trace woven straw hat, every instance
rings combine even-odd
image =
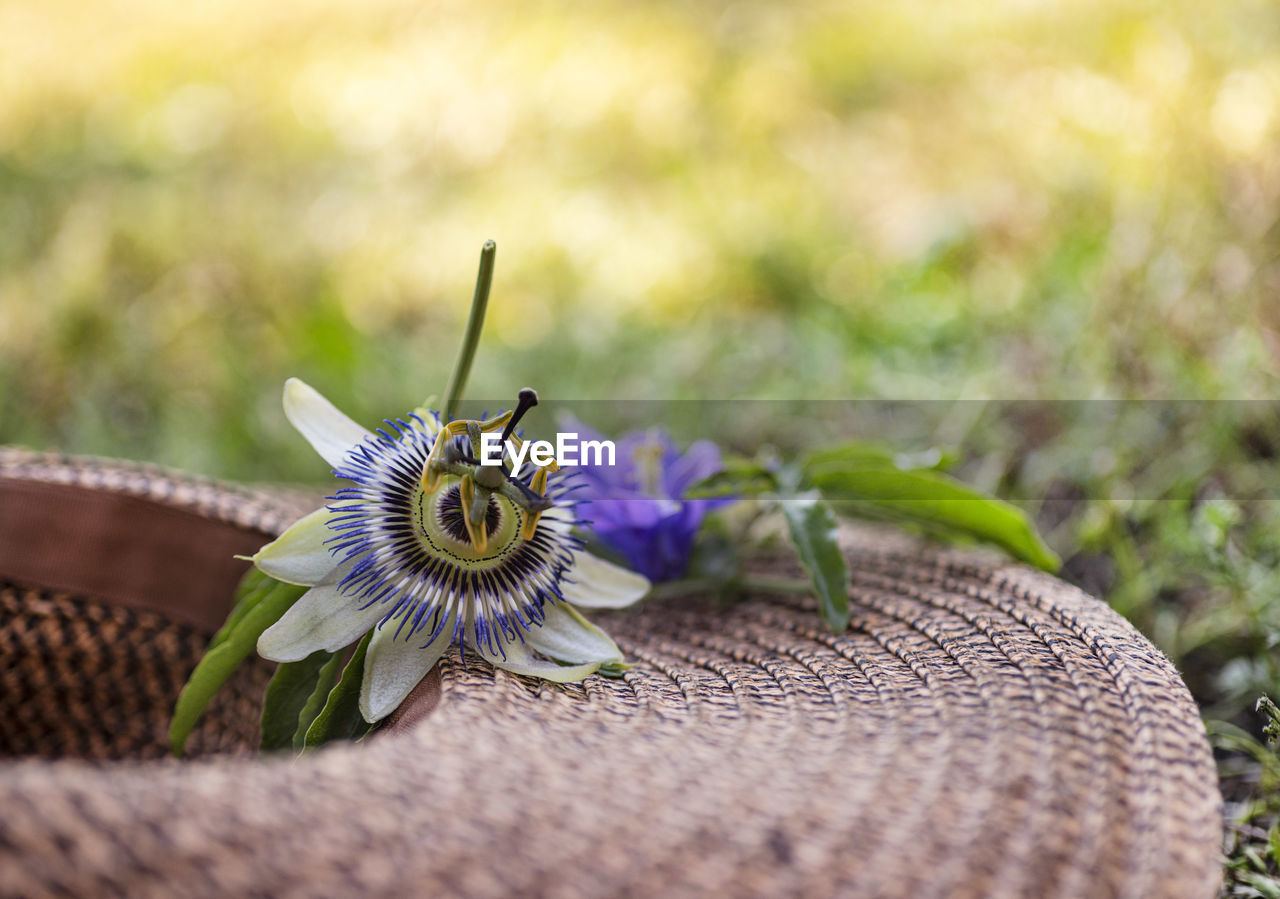
[[[943,550],[869,528],[846,531],[853,625],[842,637],[827,633],[808,598],[759,596],[729,607],[685,597],[599,618],[636,665],[620,681],[597,677],[566,687],[530,681],[449,655],[389,727],[363,741],[292,759],[255,759],[258,702],[271,665],[248,664],[212,706],[192,739],[193,761],[164,759],[168,717],[178,690],[223,615],[241,568],[230,556],[255,547],[306,509],[293,496],[235,488],[143,466],[0,451],[0,835],[0,893],[7,895],[665,895],[1210,897],[1218,882],[1220,819],[1214,768],[1196,708],[1169,661],[1106,606],[1054,578],[980,555]]]

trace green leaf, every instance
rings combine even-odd
[[[803,458],[801,468],[804,476],[811,481],[817,475],[853,470],[895,469],[900,470],[939,470],[951,467],[955,462],[955,455],[935,448],[913,453],[897,453],[882,444],[859,441],[811,452]]]
[[[621,678],[626,671],[636,666],[637,663],[623,662],[616,661],[605,663],[599,668],[596,673],[602,676],[612,678]]]
[[[1241,876],[1241,880],[1250,886],[1266,899],[1280,899],[1280,883],[1275,879],[1265,875],[1247,873]]]
[[[320,672],[331,660],[335,654],[324,650],[319,650],[302,660],[279,664],[267,688],[263,702],[260,749],[264,752],[293,748],[295,733],[299,727],[301,713],[316,688]]]
[[[829,507],[811,494],[780,500],[789,529],[792,542],[802,563],[808,572],[819,598],[823,618],[836,633],[845,632],[849,622],[847,565],[837,542],[837,522]]]
[[[691,499],[730,497],[748,497],[776,491],[779,485],[775,472],[761,463],[742,460],[730,460],[722,471],[715,473],[691,486],[682,498]]]
[[[368,732],[370,725],[365,722],[359,710],[359,698],[365,659],[373,631],[371,630],[359,643],[355,652],[343,671],[341,678],[328,694],[323,708],[307,730],[304,739],[304,747],[309,749],[333,740],[358,738]]]
[[[342,671],[345,658],[345,653],[335,653],[319,671],[313,691],[298,715],[296,727],[291,744],[296,752],[305,749],[305,736],[310,727],[323,708],[331,691]]]
[[[236,620],[225,625],[198,664],[178,697],[170,730],[170,748],[175,756],[181,756],[187,740],[198,719],[213,697],[239,666],[254,651],[260,634],[278,620],[308,588],[272,581],[270,586],[252,602],[247,602],[241,614],[232,613]]]
[[[879,511],[954,533],[964,534],[1000,546],[1017,558],[1046,570],[1055,571],[1060,563],[1058,557],[1042,541],[1025,512],[1003,501],[989,497],[944,474],[926,470],[908,471],[874,469],[817,472],[812,481],[829,500],[853,502],[852,512]]]
[[[802,471],[810,478],[814,472],[857,469],[896,468],[896,454],[886,446],[870,442],[854,442],[846,444],[814,451],[807,454],[801,462]]]
[[[278,582],[264,574],[255,567],[250,567],[241,580],[237,587],[232,608],[221,628],[214,634],[206,648],[207,653],[225,641],[245,615],[273,590]]]

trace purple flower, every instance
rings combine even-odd
[[[580,473],[582,487],[575,496],[582,501],[576,512],[600,541],[620,554],[630,567],[654,581],[671,580],[685,575],[695,538],[707,512],[733,499],[682,499],[691,486],[722,469],[720,451],[709,439],[695,442],[682,455],[668,433],[659,427],[626,433],[616,441],[615,465],[582,465],[573,470]],[[599,432],[572,418],[562,423],[561,431],[577,432],[580,440],[601,440]]]

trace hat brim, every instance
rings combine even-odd
[[[23,760],[0,764],[0,885],[12,893],[357,894],[558,895],[1209,896],[1219,880],[1220,800],[1214,768],[1196,707],[1171,664],[1107,606],[1054,578],[980,554],[942,549],[868,527],[842,532],[850,567],[851,628],[839,637],[826,631],[810,600],[796,595],[751,596],[731,607],[695,596],[597,616],[636,665],[621,677],[560,686],[520,678],[451,652],[398,721],[359,744],[344,744],[299,759],[255,759],[208,751],[252,749],[253,695],[269,667],[251,669],[236,701],[215,714],[202,759],[145,761],[164,740],[83,746],[34,743],[24,754],[132,755],[115,763]],[[22,583],[0,568],[0,713],[15,734],[34,706],[49,708],[60,690],[89,689],[99,717],[124,704],[136,721],[163,720],[208,628],[171,610],[138,608],[69,584]],[[110,492],[265,539],[302,511],[297,501],[127,464],[55,458],[0,452],[0,484],[61,481],[69,489]],[[75,643],[95,614],[113,622],[89,636],[100,658],[132,659],[157,640],[173,650],[150,664],[179,671],[140,690],[127,664],[94,669],[100,682],[84,687],[89,670],[50,646]],[[50,667],[38,693],[25,660],[34,652]]]

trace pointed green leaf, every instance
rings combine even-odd
[[[360,688],[363,677],[365,659],[373,631],[369,631],[359,643],[355,652],[343,671],[341,678],[329,693],[324,706],[306,732],[304,740],[305,748],[310,749],[332,740],[357,738],[368,732],[370,725],[364,721],[359,709]]]
[[[626,662],[616,661],[603,664],[596,673],[609,678],[621,678],[627,670],[636,667],[637,663],[631,662]]]
[[[727,497],[749,497],[778,490],[778,480],[774,471],[760,463],[742,460],[730,460],[724,469],[692,485],[686,492],[683,498],[688,499]]]
[[[332,689],[342,672],[346,653],[334,653],[319,671],[313,691],[298,715],[295,731],[292,738],[292,745],[295,751],[304,750],[306,733],[323,708]]]
[[[848,511],[885,513],[947,532],[963,534],[998,545],[1019,559],[1049,571],[1057,570],[1059,559],[1042,541],[1025,512],[1009,503],[990,497],[942,473],[926,470],[905,471],[878,469],[815,472],[813,482],[827,499],[852,503]]]
[[[859,441],[814,451],[804,457],[801,467],[806,478],[811,480],[817,475],[834,473],[842,471],[887,469],[910,470],[915,469],[938,470],[949,468],[955,463],[955,455],[935,448],[913,453],[897,453],[882,444],[866,441]]]
[[[320,672],[336,654],[320,650],[299,661],[280,663],[267,688],[263,702],[260,749],[264,752],[292,748],[294,736],[299,726],[300,714],[315,690]]]
[[[894,452],[887,447],[876,443],[860,441],[813,451],[805,455],[800,465],[805,474],[811,477],[814,472],[832,470],[896,468]]]
[[[254,567],[249,567],[237,587],[232,607],[222,627],[214,634],[206,648],[207,653],[225,641],[245,615],[273,590],[277,582]]]
[[[783,499],[781,504],[788,526],[792,542],[802,563],[808,572],[818,596],[823,618],[836,633],[845,632],[849,622],[847,565],[837,542],[837,522],[829,507],[818,499],[815,493]]]
[[[254,651],[259,635],[279,618],[308,588],[274,582],[252,602],[247,602],[234,622],[229,622],[214,638],[217,642],[201,659],[178,697],[170,729],[170,748],[175,756],[181,756],[187,740],[198,719],[212,698],[245,659]]]

